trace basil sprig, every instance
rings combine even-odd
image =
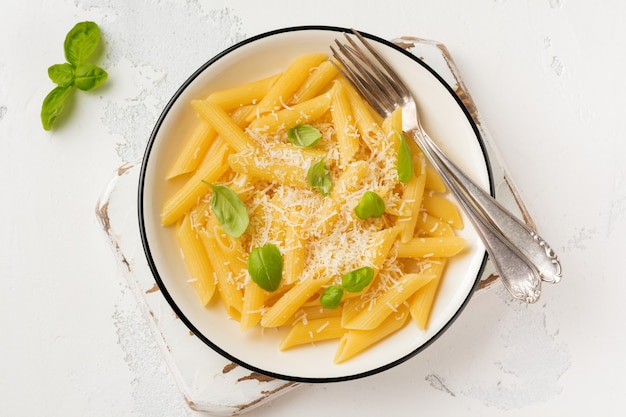
[[[366,191],[361,198],[358,204],[355,208],[355,213],[359,218],[363,220],[367,219],[371,217],[377,218],[383,215],[385,210],[385,204],[383,199],[379,195],[374,192],[370,191]]]
[[[322,293],[319,299],[321,305],[325,308],[332,309],[336,308],[340,305],[343,295],[344,290],[348,292],[356,293],[365,289],[372,281],[375,274],[375,270],[369,266],[365,266],[351,271],[343,275],[341,285],[331,285]]]
[[[288,140],[294,145],[298,147],[311,147],[318,143],[322,136],[321,132],[316,128],[310,125],[306,124],[302,124],[296,126],[289,129],[287,133]]]
[[[309,184],[314,188],[318,190],[321,194],[325,196],[329,195],[331,191],[333,186],[329,170],[324,160],[323,159],[311,165],[307,172],[307,180]]]
[[[396,131],[400,138],[400,142],[398,151],[397,164],[397,168],[398,180],[403,183],[408,182],[412,178],[413,172],[413,168],[412,153],[410,147],[407,142],[405,136],[401,132]]]
[[[75,25],[66,36],[64,43],[64,52],[67,62],[62,64],[56,64],[49,67],[48,72],[49,77],[57,86],[44,98],[40,116],[44,130],[50,130],[63,110],[73,87],[86,91],[94,89],[104,83],[108,77],[107,71],[86,61],[95,51],[100,42],[101,35],[99,27],[93,22],[85,21]]]
[[[226,233],[236,238],[240,237],[245,231],[249,224],[249,215],[245,205],[236,192],[226,185],[220,184],[212,184],[202,181],[211,187],[212,191],[211,207],[217,219]]]
[[[279,286],[282,279],[283,265],[283,258],[277,246],[267,242],[264,246],[253,248],[248,258],[248,271],[253,282],[263,289],[270,292],[275,291]]]

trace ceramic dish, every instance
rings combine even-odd
[[[278,346],[282,335],[256,329],[242,333],[237,322],[229,319],[220,304],[204,309],[193,289],[184,278],[187,274],[172,228],[161,227],[159,214],[165,200],[174,190],[165,180],[165,174],[182,146],[179,138],[187,136],[193,128],[196,115],[190,104],[191,100],[206,97],[211,92],[265,77],[281,71],[296,57],[307,52],[329,52],[329,45],[347,29],[315,26],[281,29],[248,39],[215,56],[187,79],[164,109],[151,135],[142,165],[138,193],[139,220],[142,241],[149,266],[162,293],[178,316],[200,340],[225,357],[247,368],[276,378],[308,382],[332,382],[368,376],[402,363],[428,346],[451,325],[466,305],[477,284],[486,259],[485,249],[466,217],[465,228],[458,234],[467,240],[467,250],[449,262],[427,330],[421,331],[412,323],[390,337],[345,363],[334,364],[332,360],[337,343],[321,343],[280,352]],[[425,127],[430,134],[475,181],[486,189],[492,189],[489,165],[479,133],[469,114],[455,94],[434,71],[410,54],[388,42],[374,36],[364,34],[391,63],[415,93]]]

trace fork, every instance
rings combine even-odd
[[[413,95],[398,75],[376,50],[359,32],[351,30],[360,44],[344,32],[347,44],[335,39],[337,49],[330,47],[336,62],[333,62],[339,70],[352,84],[377,113],[386,118],[399,107],[402,112],[402,131],[415,141],[456,198],[477,231],[504,285],[515,298],[531,303],[536,302],[541,295],[541,282],[555,283],[561,280],[562,273],[560,263],[555,253],[543,238],[500,204],[488,193],[475,183],[436,145],[423,128]]]

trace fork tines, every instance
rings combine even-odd
[[[405,102],[410,93],[402,83],[398,75],[380,55],[370,43],[356,30],[352,29],[352,32],[365,49],[360,46],[352,37],[345,33],[343,34],[348,43],[341,43],[337,38],[335,41],[337,49],[330,47],[336,62],[332,62],[338,69],[355,87],[373,108],[382,116],[386,117]]]

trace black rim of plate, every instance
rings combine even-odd
[[[160,275],[152,256],[146,233],[144,214],[144,191],[146,171],[152,148],[160,128],[174,103],[186,88],[205,70],[214,63],[234,50],[260,39],[289,32],[304,31],[329,31],[341,33],[351,33],[350,29],[341,27],[318,25],[289,27],[275,30],[257,35],[240,42],[221,52],[205,63],[189,77],[177,91],[167,104],[156,123],[148,142],[141,167],[138,190],[138,216],[141,239],[145,254],[152,274],[163,295],[171,307],[183,323],[201,340],[216,352],[235,363],[248,369],[274,378],[296,382],[319,383],[336,382],[352,380],[373,375],[392,368],[408,360],[429,346],[444,333],[457,318],[467,305],[478,285],[487,261],[487,252],[484,256],[473,285],[466,298],[456,312],[440,330],[422,345],[405,355],[387,364],[364,372],[336,377],[319,378],[279,374],[253,366],[230,354],[216,345],[199,331],[184,314],[170,295]],[[482,152],[487,169],[491,195],[495,195],[493,177],[489,158],[484,142],[476,125],[469,112],[458,96],[439,74],[418,58],[409,52],[386,40],[364,32],[359,32],[365,37],[385,45],[405,55],[423,67],[433,75],[455,100],[465,115],[473,130]]]

